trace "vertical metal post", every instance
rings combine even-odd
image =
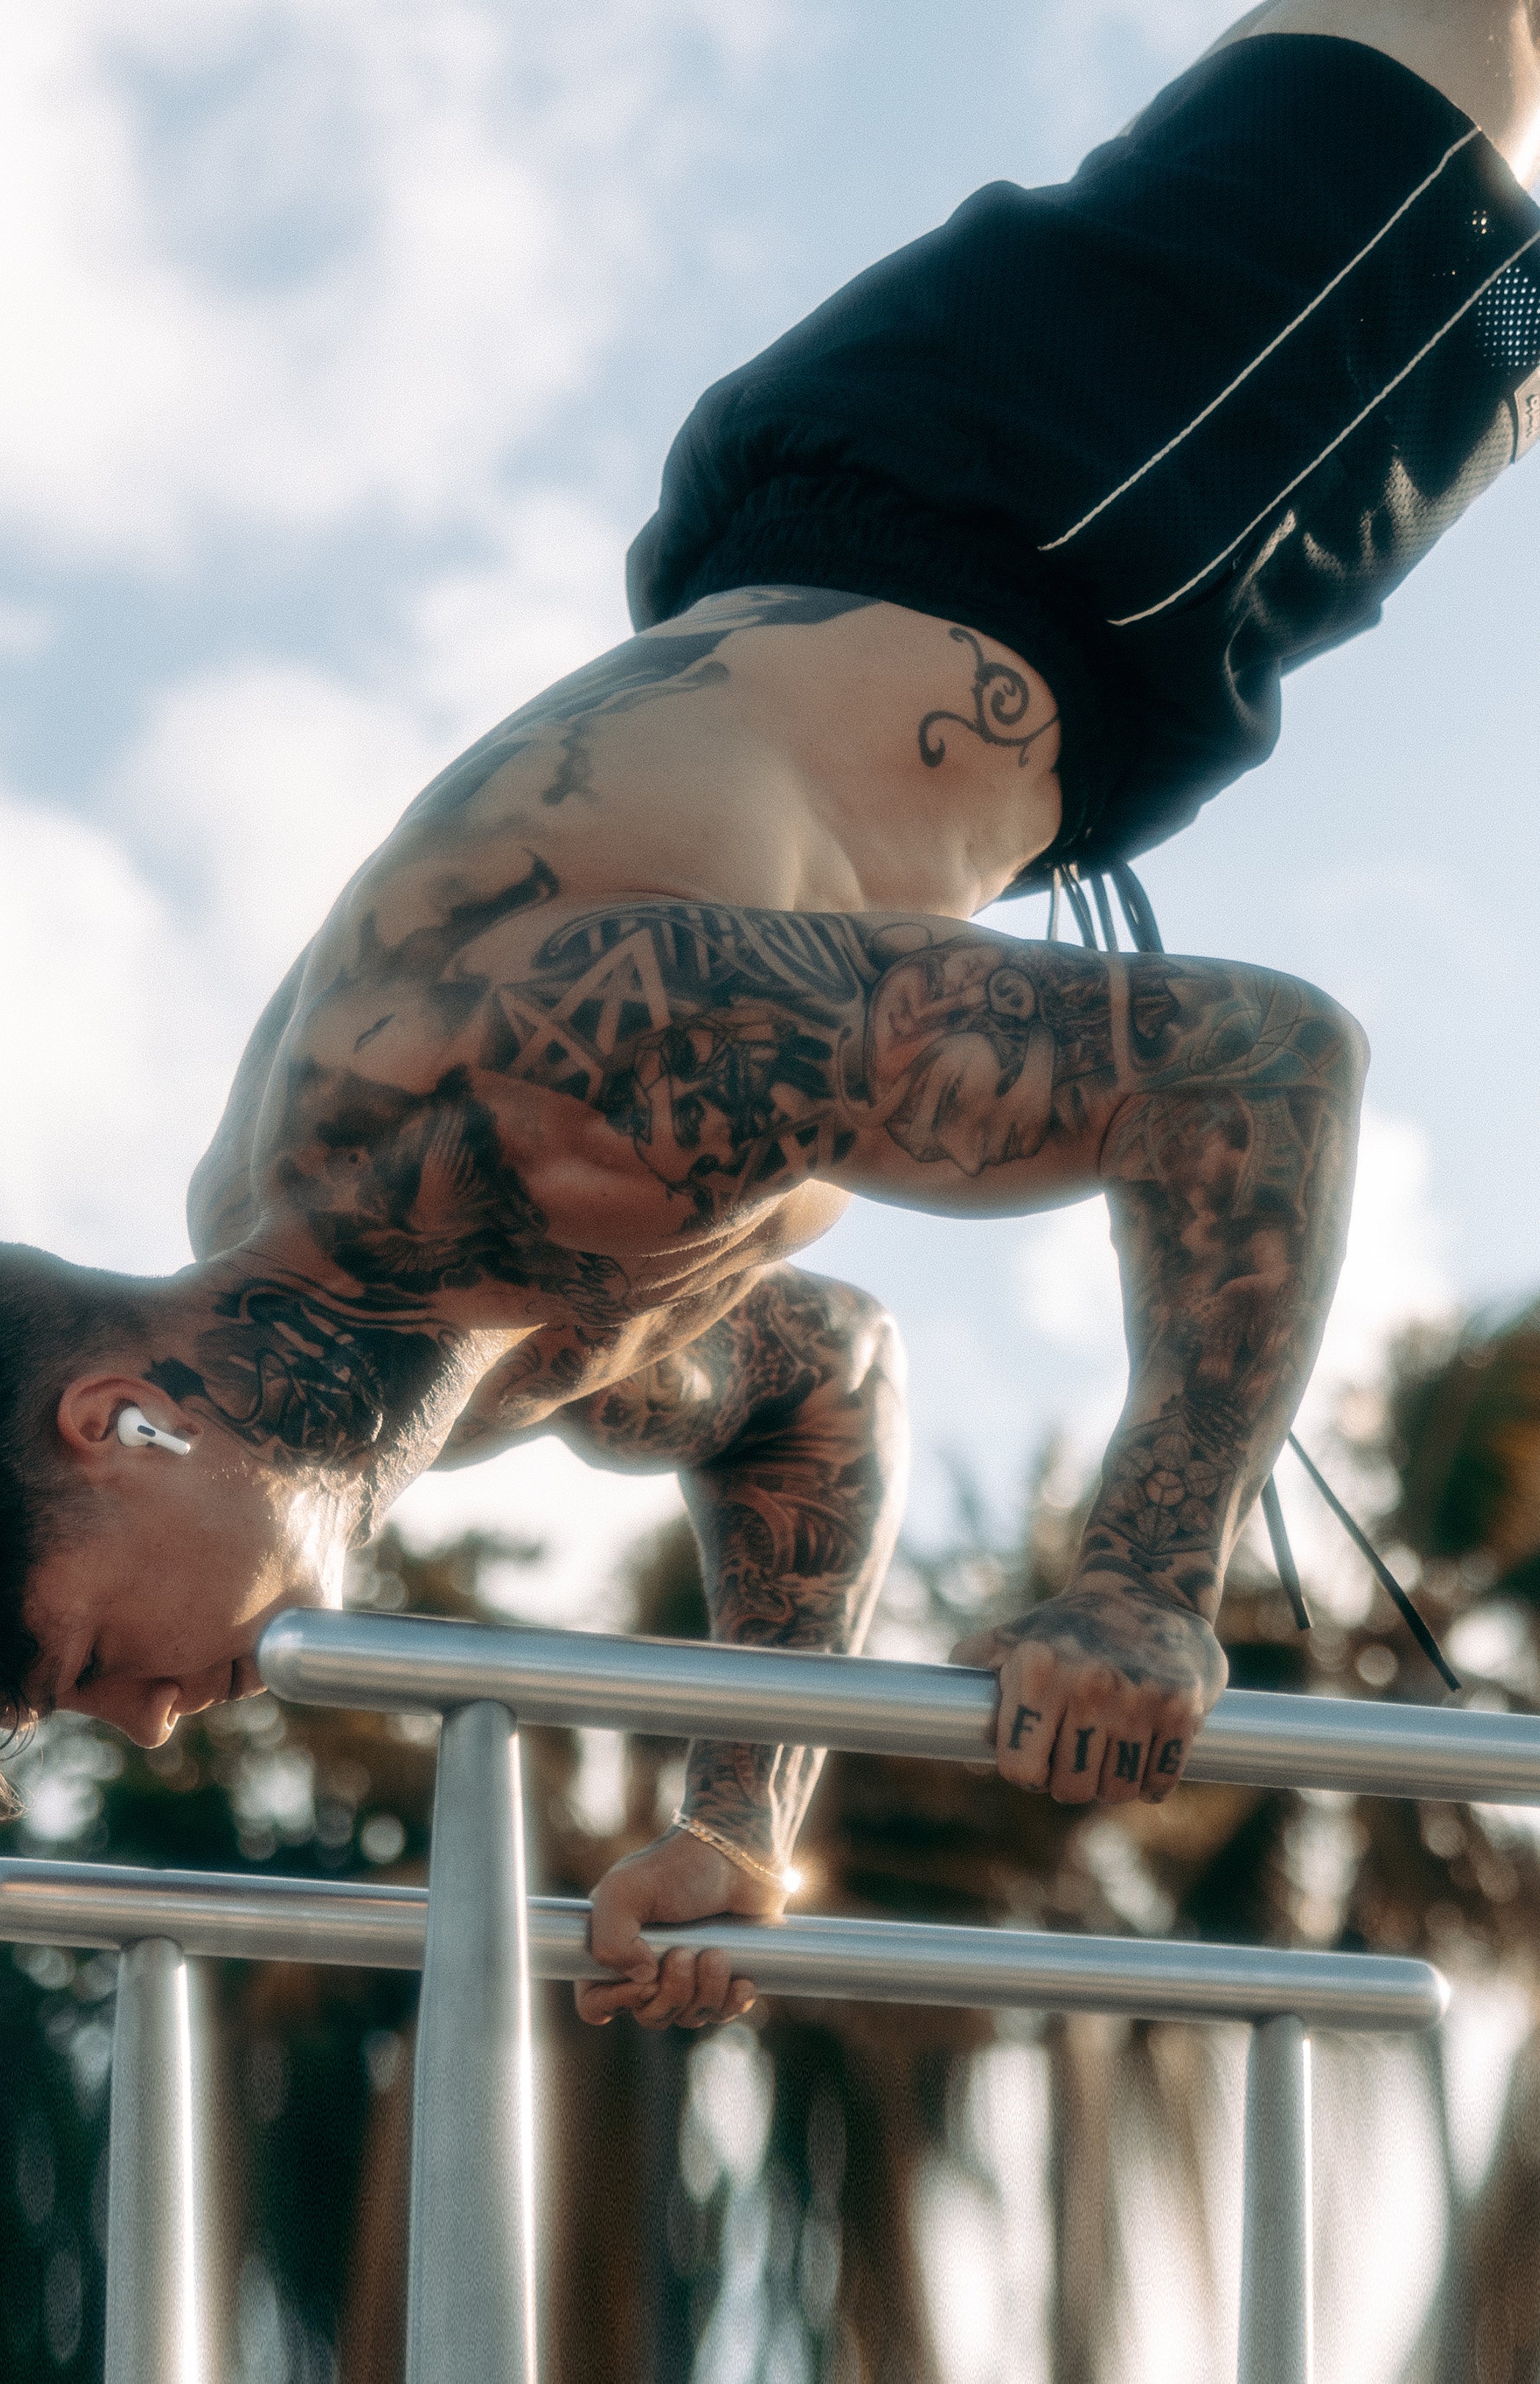
[[[192,2058],[187,1972],[180,1948],[164,1938],[129,1945],[120,1956],[111,2082],[106,2362],[106,2384],[200,2384],[199,2281],[195,2235]]]
[[[1259,2022],[1252,2030],[1248,2069],[1245,2130],[1243,2231],[1238,2384],[1312,2384],[1312,2321],[1310,2043],[1298,2019],[1284,2017]]]
[[[536,2384],[533,2197],[533,2102],[527,1904],[517,1730],[504,1707],[481,1701],[446,1716],[441,1736],[434,1812],[426,1956],[416,2053],[408,2269],[407,2384]]]

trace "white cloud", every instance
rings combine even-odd
[[[143,731],[112,774],[112,812],[157,881],[174,888],[179,920],[202,972],[184,995],[238,1014],[247,1027],[296,954],[317,930],[354,870],[387,835],[407,801],[447,756],[429,739],[419,710],[395,692],[354,687],[311,666],[255,662],[170,685],[154,705]]]
[[[1332,1403],[1348,1387],[1372,1385],[1381,1377],[1392,1340],[1414,1322],[1444,1322],[1453,1313],[1457,1300],[1446,1257],[1447,1227],[1432,1201],[1430,1141],[1421,1124],[1372,1110],[1365,1113],[1346,1258],[1304,1414],[1308,1422],[1324,1423]]]
[[[0,1236],[41,1242],[81,1260],[147,1271],[175,1266],[186,1256],[180,1217],[189,1117],[213,1123],[218,1067],[205,1012],[180,986],[191,952],[182,927],[166,902],[111,837],[13,796],[0,797],[0,842],[6,855],[5,916],[0,934],[0,1004],[10,1025],[0,1040],[0,1103],[6,1120],[6,1165],[0,1178]]]
[[[488,558],[474,567],[438,576],[422,590],[411,619],[415,649],[409,680],[452,749],[464,745],[560,677],[631,634],[624,599],[625,530],[584,499],[563,489],[532,487],[488,520],[483,531]]]
[[[665,265],[658,213],[679,177],[717,140],[711,102],[723,79],[751,77],[788,38],[787,10],[704,0],[612,0],[571,17],[463,0],[337,0],[323,11],[302,0],[168,0],[148,15],[123,0],[57,0],[46,9],[9,11],[0,39],[0,201],[8,230],[0,272],[9,366],[0,383],[0,517],[50,547],[172,560],[204,515],[316,526],[378,505],[422,522],[470,520],[495,487],[499,469],[589,378],[621,327],[644,306]]]
[[[351,682],[314,665],[257,658],[164,684],[97,791],[97,819],[82,823],[17,791],[0,796],[0,835],[8,863],[0,899],[0,989],[14,1030],[0,1041],[0,1087],[8,1126],[0,1235],[37,1241],[91,1261],[152,1272],[183,1262],[182,1203],[187,1179],[219,1115],[236,1062],[262,1005],[360,863],[384,837],[413,795],[462,745],[625,629],[598,590],[615,584],[619,533],[590,507],[546,490],[499,515],[482,568],[428,584],[407,644]]]
[[[51,641],[56,625],[52,615],[43,606],[0,600],[0,657],[9,660],[29,659],[43,651]]]
[[[1099,1374],[1122,1373],[1124,1363],[1121,1290],[1106,1202],[1099,1198],[1060,1210],[1032,1222],[1017,1253],[1013,1272],[1019,1311],[1024,1322],[1046,1340],[1074,1355],[1079,1362]]]
[[[527,1619],[566,1627],[615,1628],[617,1623],[618,1561],[641,1535],[683,1510],[679,1490],[673,1475],[621,1475],[590,1468],[559,1440],[545,1438],[476,1466],[424,1475],[396,1502],[390,1518],[413,1547],[431,1549],[474,1529],[543,1545],[546,1553],[538,1563],[491,1567],[486,1588],[491,1599]]]
[[[1120,118],[1147,103],[1161,86],[1192,63],[1236,19],[1235,0],[1047,0],[1024,38],[1024,62],[1049,126],[1045,143],[1046,170],[1070,175],[1087,147],[1118,130]]]
[[[41,1243],[81,1260],[155,1273],[186,1261],[182,1208],[187,1180],[220,1114],[235,1063],[262,1004],[356,867],[440,759],[416,714],[393,699],[346,688],[310,669],[260,664],[171,686],[153,707],[143,734],[111,776],[98,822],[81,822],[14,792],[0,798],[0,836],[7,859],[0,926],[0,995],[17,1029],[0,1039],[0,1094],[7,1122],[6,1167],[0,1186],[0,1235]]]

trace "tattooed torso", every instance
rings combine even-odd
[[[816,1163],[842,1141],[832,1122],[802,1138],[789,1171],[771,1159],[781,1105],[845,1032],[838,1012],[879,975],[841,937],[842,915],[868,901],[850,865],[848,819],[867,807],[883,827],[928,806],[938,824],[884,859],[875,891],[929,913],[968,907],[977,893],[954,856],[994,839],[1003,886],[1031,819],[1054,826],[1056,712],[1046,681],[974,631],[837,591],[766,588],[712,600],[573,675],[484,738],[427,788],[343,897],[259,1023],[189,1202],[200,1256],[256,1238],[271,1248],[301,1226],[350,1295],[396,1312],[414,1304],[521,1335],[476,1400],[507,1435],[537,1425],[565,1402],[688,1340],[730,1309],[760,1270],[821,1235],[850,1198]],[[586,1203],[552,1194],[551,1163],[579,1107],[614,1143]],[[717,1017],[697,1054],[673,1031],[705,1010]],[[806,1028],[784,1016],[783,992],[807,1001]]]
[[[990,844],[999,885],[1025,859],[1019,838],[1052,833],[1055,714],[1047,684],[971,630],[826,590],[761,590],[713,600],[565,680],[476,746],[427,789],[343,897],[261,1020],[190,1203],[196,1248],[266,1252],[307,1286],[292,1346],[316,1351],[316,1381],[258,1322],[282,1308],[246,1270],[237,1300],[247,1338],[247,1383],[227,1405],[252,1432],[308,1447],[359,1436],[354,1408],[385,1412],[406,1345],[422,1371],[453,1341],[465,1420],[447,1458],[521,1431],[707,1331],[768,1267],[825,1231],[851,1190],[956,1215],[1027,1210],[1129,1177],[1122,1231],[1154,1238],[1134,1305],[1153,1348],[1196,1235],[1229,1236],[1238,1253],[1211,1306],[1228,1354],[1197,1353],[1202,1397],[1177,1464],[1169,1431],[1140,1448],[1134,1500],[1152,1559],[1170,1560],[1262,1392],[1240,1389],[1237,1353],[1265,1347],[1266,1397],[1308,1362],[1338,1235],[1357,1084],[1340,1025],[1310,989],[1226,963],[1094,956],[990,934],[958,917],[961,846]],[[327,1376],[326,1298],[334,1301],[346,1397]]]
[[[970,629],[819,591],[756,590],[712,602],[562,684],[437,779],[352,885],[262,1019],[190,1205],[213,1290],[208,1328],[156,1378],[277,1458],[369,1472],[378,1501],[428,1461],[466,1462],[553,1422],[609,1460],[686,1467],[718,1625],[732,1635],[854,1645],[896,1523],[893,1406],[829,1355],[867,1328],[779,1262],[824,1230],[851,1192],[952,1215],[1012,1213],[1104,1190],[1124,1268],[1131,1389],[1084,1542],[1081,1576],[1123,1602],[1093,1626],[1127,1679],[1151,1656],[1154,1608],[1211,1617],[1232,1534],[1265,1474],[1314,1356],[1344,1235],[1363,1053],[1352,1024],[1309,987],[1228,962],[1075,951],[986,931],[968,916],[1051,838],[1058,813],[1050,690]],[[813,1773],[800,1756],[761,1758],[718,1749],[695,1790],[782,1843]],[[799,639],[829,664],[798,678]]]

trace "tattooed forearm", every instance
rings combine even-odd
[[[1236,1532],[1263,1483],[1309,1376],[1340,1262],[1350,1192],[1361,1047],[1344,1039],[1322,1079],[1256,1094],[1220,1080],[1201,1092],[1133,1098],[1114,1119],[1102,1156],[1123,1272],[1131,1367],[1129,1403],[1110,1447],[1081,1551],[1081,1575],[1156,1586],[1212,1619]]]
[[[826,1354],[826,1380],[793,1408],[776,1402],[735,1450],[684,1479],[687,1500],[699,1535],[714,1637],[747,1644],[853,1652],[861,1645],[896,1540],[904,1494],[906,1442],[890,1326],[881,1318]],[[687,1770],[687,1807],[775,1863],[788,1860],[824,1760],[822,1750],[699,1742],[690,1748]]]
[[[665,1456],[677,1463],[698,1536],[714,1636],[739,1644],[848,1651],[860,1646],[895,1540],[904,1495],[907,1447],[901,1396],[901,1359],[889,1318],[863,1293],[784,1266],[769,1272],[728,1316],[673,1359],[578,1406],[563,1422],[564,1434],[586,1453],[620,1463]],[[821,1751],[699,1742],[689,1749],[687,1807],[767,1861],[786,1861],[822,1764]]]
[[[1070,1801],[1165,1797],[1179,1780],[1195,1732],[1225,1682],[1226,1662],[1212,1628],[1234,1537],[1275,1454],[1315,1355],[1342,1252],[1365,1053],[1358,1031],[1304,988],[1260,975],[1226,971],[1222,997],[1175,1046],[1135,1020],[1135,1079],[1107,1122],[1099,1155],[1123,1273],[1131,1383],[1066,1592],[965,1646],[962,1658],[997,1666],[1002,1693],[996,1745],[1004,1775]]]

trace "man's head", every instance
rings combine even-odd
[[[166,1280],[143,1280],[76,1267],[38,1249],[0,1244],[0,1713],[13,1726],[58,1704],[98,1715],[145,1745],[160,1743],[179,1715],[257,1687],[253,1651],[263,1622],[282,1605],[334,1601],[357,1502],[312,1470],[277,1464],[164,1384],[180,1374],[166,1360],[186,1345],[202,1300],[197,1272]],[[192,1444],[187,1459],[118,1437],[118,1420],[130,1404]]]

